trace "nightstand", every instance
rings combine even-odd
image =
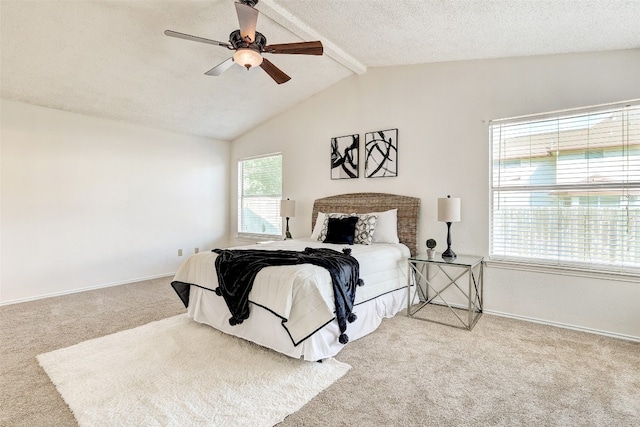
[[[439,305],[448,309],[462,325],[463,329],[472,330],[482,314],[483,308],[483,256],[459,255],[455,260],[446,261],[441,258],[429,259],[425,253],[414,257],[409,258],[407,313],[409,317],[450,325],[450,324],[436,318],[415,316],[419,312],[425,308],[424,315],[430,305]],[[415,283],[417,288],[411,299],[411,287]],[[451,325],[460,327],[454,319],[455,324]]]

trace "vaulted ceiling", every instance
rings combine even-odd
[[[228,140],[232,140],[258,124],[351,75],[366,73],[368,68],[449,61],[640,48],[640,0],[261,0],[256,7],[260,12],[256,29],[267,37],[268,44],[321,40],[325,50],[324,56],[271,55],[267,58],[293,79],[279,86],[260,68],[247,70],[235,65],[218,78],[203,74],[234,53],[222,47],[168,37],[162,33],[167,29],[226,42],[231,32],[239,27],[233,0],[64,1],[0,0],[0,94],[2,98],[158,128]]]

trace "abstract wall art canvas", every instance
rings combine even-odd
[[[359,177],[359,134],[331,138],[331,179],[347,179]]]
[[[365,178],[390,177],[396,177],[398,172],[398,129],[388,129],[365,134]]]

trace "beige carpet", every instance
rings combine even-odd
[[[186,314],[182,314],[36,356],[80,424],[85,427],[116,426],[181,427],[185,426],[236,427],[271,427],[302,407],[307,402],[346,373],[351,366],[331,358],[319,363],[309,363],[282,355],[244,340],[233,337],[193,321]]]
[[[353,366],[349,372],[278,426],[466,426],[489,425],[516,426],[640,426],[640,343],[626,341],[487,315],[482,317],[472,332],[400,316],[385,321],[375,333],[348,344],[336,359]],[[0,307],[0,426],[76,426],[72,414],[35,358],[39,354],[185,312],[166,278],[22,304]]]

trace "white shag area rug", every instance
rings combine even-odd
[[[272,426],[299,409],[307,402],[346,373],[351,367],[347,364],[331,359],[318,363],[293,359],[243,340],[223,334],[213,328],[195,322],[183,314],[37,356],[38,360],[72,411],[80,426]]]

